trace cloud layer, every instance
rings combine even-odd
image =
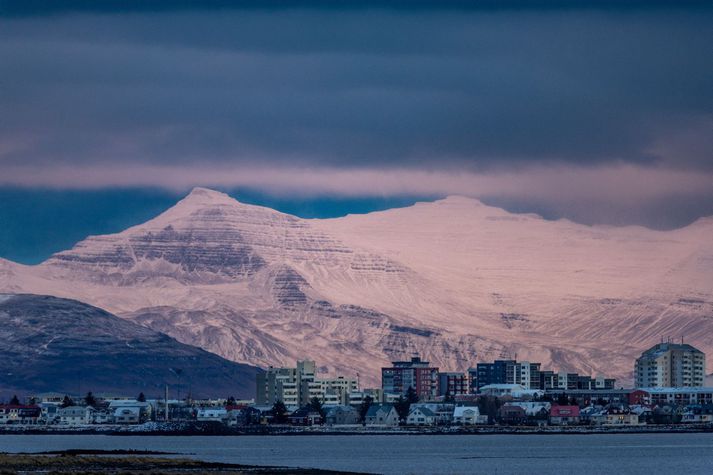
[[[629,8],[614,8],[612,2],[552,2],[491,4],[419,2],[414,9],[401,2],[372,2],[366,8],[350,1],[328,7],[315,1],[307,8],[276,3],[258,9],[255,3],[211,2],[206,9],[195,2],[160,2],[160,8],[123,8],[117,3],[78,2],[74,8],[59,8],[51,2],[24,2],[0,12],[0,65],[0,185],[90,187],[125,185],[180,187],[193,185],[258,186],[280,193],[380,194],[427,193],[491,196],[557,208],[577,209],[576,215],[637,212],[659,201],[681,196],[699,215],[713,213],[709,198],[713,192],[713,28],[713,8],[702,3],[628,2]]]

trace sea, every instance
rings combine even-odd
[[[276,436],[125,436],[91,435],[0,435],[0,452],[34,452],[71,449],[127,449],[172,452],[200,460],[242,464],[316,468],[380,474],[622,474],[713,474],[713,433],[694,433],[660,434],[584,434],[448,435],[310,435]]]

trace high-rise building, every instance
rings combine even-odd
[[[315,374],[316,370],[315,362],[310,360],[298,361],[295,368],[278,368],[270,367],[266,372],[256,375],[256,403],[262,405],[270,405],[279,400],[289,407],[301,407],[308,404],[313,398],[317,398],[324,404],[346,404],[349,399],[349,392],[358,391],[358,385],[356,380],[339,377],[332,379],[318,379]]]
[[[411,358],[411,361],[398,361],[392,362],[393,367],[382,368],[382,388],[385,393],[405,395],[410,387],[415,390],[420,399],[427,400],[438,396],[439,390],[438,368],[430,366],[429,362],[423,361],[417,356]]]
[[[705,354],[699,350],[688,344],[678,344],[669,341],[658,344],[646,351],[635,362],[635,380],[637,388],[666,387],[697,387],[704,386],[705,380]]]

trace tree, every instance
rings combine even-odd
[[[395,401],[394,406],[399,416],[400,420],[404,421],[407,419],[410,409],[411,404],[407,399],[400,395],[396,402]]]
[[[413,387],[409,386],[406,393],[406,399],[409,403],[410,404],[416,403],[419,401],[419,397],[417,393]]]
[[[274,423],[283,424],[287,422],[287,416],[288,410],[283,401],[279,400],[274,403],[272,409],[273,421]]]
[[[450,392],[450,390],[447,390],[445,395],[444,398],[444,402],[447,403],[455,403],[455,398]]]
[[[143,392],[140,392],[136,400],[139,402],[146,402],[146,398]]]
[[[501,404],[500,400],[496,397],[486,396],[481,396],[478,400],[478,405],[480,413],[488,416],[489,423],[493,423],[496,419],[498,415],[498,409],[500,408]]]
[[[235,397],[231,396],[226,400],[226,405],[230,406],[234,406],[237,405],[237,401],[236,401]]]
[[[325,411],[321,402],[317,397],[313,397],[310,401],[308,406],[310,410],[311,411],[318,412],[323,422],[326,416],[326,411]]]
[[[28,403],[30,405],[35,405],[37,404],[37,400],[36,397],[33,396],[29,398]]]
[[[567,405],[569,404],[569,400],[568,396],[564,393],[563,393],[559,395],[557,399],[557,404],[560,405]]]
[[[359,410],[360,422],[364,423],[365,421],[366,416],[369,410],[369,409],[373,403],[373,397],[372,397],[368,395],[362,400],[362,402],[359,407]]]
[[[86,406],[95,407],[97,404],[96,398],[94,397],[92,392],[88,392],[85,397],[84,400]]]
[[[12,405],[20,405],[20,402],[18,397],[16,396],[18,395],[14,395],[10,401],[9,404]]]
[[[64,408],[75,405],[74,401],[67,395],[65,395],[60,407]]]

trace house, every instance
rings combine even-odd
[[[288,417],[289,422],[291,425],[306,426],[318,425],[322,423],[322,417],[320,413],[311,409],[310,407],[306,406],[291,413]]]
[[[604,407],[600,405],[593,405],[593,404],[586,407],[580,409],[580,423],[584,424],[588,424],[592,422],[592,417],[602,414],[604,411]]]
[[[114,421],[113,411],[106,409],[97,409],[92,413],[91,418],[92,418],[91,422],[94,424],[104,424],[113,423]]]
[[[580,421],[580,410],[579,406],[571,405],[553,405],[550,410],[549,423],[551,425],[567,425],[578,424]]]
[[[41,415],[41,407],[34,405],[0,405],[0,424],[16,424],[31,425],[37,423]]]
[[[145,422],[145,421],[150,419],[152,411],[152,407],[150,403],[141,401],[122,399],[118,399],[110,401],[108,408],[112,414],[116,423],[129,424]],[[138,412],[138,420],[135,420],[134,413]],[[124,409],[127,409],[131,411],[121,411]]]
[[[84,425],[92,423],[92,415],[96,410],[90,406],[68,406],[59,410],[58,412],[60,424],[67,425]]]
[[[527,417],[525,410],[522,407],[514,405],[508,405],[506,404],[501,407],[498,412],[498,418],[501,424],[512,425],[518,425],[522,424],[526,421]]]
[[[391,427],[398,426],[399,422],[399,416],[393,404],[372,404],[369,409],[365,418],[365,422],[367,426],[386,426]]]
[[[465,425],[488,424],[488,415],[481,415],[478,406],[455,406],[452,418],[452,424],[467,426]]]
[[[41,418],[45,424],[51,424],[58,423],[60,419],[59,414],[59,410],[61,409],[60,404],[53,402],[43,402],[39,404],[41,412]]]
[[[709,423],[713,422],[713,405],[710,404],[706,405],[691,405],[686,407],[683,413],[681,423]]]
[[[410,405],[410,410],[417,408],[426,408],[435,414],[436,419],[435,423],[439,425],[449,425],[452,421],[452,417],[455,405],[454,403],[446,403],[442,402],[438,403],[422,403],[414,403]]]
[[[411,409],[407,418],[406,423],[409,425],[418,425],[422,426],[427,425],[427,426],[436,425],[437,421],[437,417],[435,412],[430,409],[426,407],[416,407]]]
[[[226,406],[227,414],[227,418],[225,422],[228,426],[243,426],[255,424],[259,424],[261,419],[261,411],[253,407],[245,406]]]
[[[137,424],[142,422],[141,411],[141,407],[131,406],[120,406],[115,408],[113,415],[114,422],[118,424]]]
[[[345,406],[342,405],[329,408],[326,414],[326,425],[354,425],[360,423],[360,415],[358,410],[351,406]]]
[[[639,417],[637,414],[630,412],[625,412],[604,410],[598,414],[592,415],[591,418],[592,423],[596,425],[608,426],[627,425],[641,425]]]
[[[203,422],[211,421],[220,422],[224,422],[228,417],[228,411],[223,407],[208,407],[206,408],[198,408],[196,415],[196,420]]]

